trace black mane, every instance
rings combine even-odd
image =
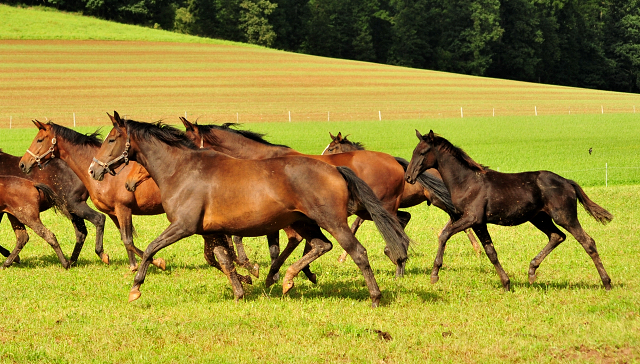
[[[449,153],[473,170],[475,170],[484,173],[489,169],[489,167],[478,163],[473,160],[465,151],[460,148],[455,146],[450,142],[446,139],[442,137],[437,134],[434,134],[433,145],[443,152],[447,152]],[[423,137],[428,139],[428,134]]]
[[[211,124],[205,125],[200,125],[196,123],[195,125],[198,129],[200,136],[209,143],[215,145],[219,145],[221,142],[215,134],[210,131],[214,130],[218,130],[235,133],[262,144],[279,147],[291,148],[285,145],[276,144],[269,142],[263,138],[266,134],[246,130],[234,129],[241,124],[233,123],[227,123],[220,125]]]
[[[341,140],[340,144],[348,144],[355,148],[357,149],[355,150],[366,150],[364,144],[360,142],[354,142],[346,139],[346,137]]]
[[[126,119],[125,122],[129,135],[141,140],[149,140],[156,139],[170,146],[172,146],[189,149],[197,149],[193,142],[187,138],[185,132],[160,121],[153,123],[147,123]]]
[[[46,125],[50,125],[52,129],[55,136],[59,136],[71,143],[75,145],[85,146],[100,147],[102,143],[100,131],[100,128],[94,132],[90,134],[83,134],[71,129],[54,123],[50,121]]]

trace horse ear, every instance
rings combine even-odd
[[[421,141],[424,141],[424,139],[421,133],[416,129],[415,128],[417,138]]]
[[[329,132],[331,139],[334,140],[336,139],[336,135],[335,137],[331,132]]]
[[[32,121],[37,128],[41,130],[45,130],[45,128],[43,124],[37,120],[32,120]]]
[[[184,127],[185,125],[186,130],[190,130],[193,131],[194,129],[194,128],[193,124],[189,122],[186,118],[182,117],[180,117],[180,119],[183,123]]]
[[[433,131],[434,130],[430,130],[430,131],[428,135],[428,139],[429,137],[430,141],[433,141],[435,139],[435,135]]]
[[[336,137],[337,141],[341,141],[343,139],[341,133],[342,132],[339,132]]]
[[[124,128],[125,126],[124,121],[122,120],[117,112],[118,111],[114,111],[114,115],[112,119],[112,121],[114,124],[114,126],[119,126],[117,127]]]
[[[347,137],[351,134],[348,134],[344,136],[343,139],[345,141],[347,141]]]

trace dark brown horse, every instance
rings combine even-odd
[[[65,269],[70,268],[70,263],[65,257],[54,234],[43,225],[38,214],[52,206],[63,212],[67,217],[71,218],[63,203],[51,188],[46,185],[30,181],[26,179],[13,176],[0,176],[0,213],[7,213],[17,238],[16,246],[3,264],[2,268],[9,267],[29,240],[25,225],[29,227],[37,234],[50,244],[56,253],[60,262]]]
[[[411,184],[405,183],[403,194],[401,199],[400,208],[406,208],[418,205],[426,201],[428,205],[432,204],[448,214],[455,209],[451,205],[450,195],[448,191],[434,188],[435,183],[425,184],[426,178],[434,178],[441,181],[442,179],[438,171],[432,168],[427,170],[419,176],[417,183]],[[357,142],[353,142],[347,139],[347,136],[342,137],[340,132],[335,136],[329,133],[332,140],[321,154],[326,155],[335,154],[360,150],[365,150],[364,144]],[[471,229],[466,229],[465,231],[477,256],[480,255],[481,249]],[[405,171],[409,162],[404,159],[396,156],[395,158]],[[357,218],[354,222],[352,229],[355,233],[364,220]],[[343,262],[347,254],[343,254],[339,260]],[[447,224],[451,224],[450,220]]]
[[[445,246],[449,237],[469,227],[473,228],[483,245],[487,255],[495,267],[505,290],[510,290],[510,280],[500,264],[490,236],[487,230],[488,223],[506,226],[518,225],[528,221],[548,236],[549,242],[529,264],[529,282],[534,283],[536,270],[547,255],[567,237],[554,223],[559,225],[571,233],[583,247],[594,262],[606,290],[611,290],[611,281],[600,259],[595,242],[582,228],[577,218],[577,200],[581,203],[587,212],[599,222],[605,224],[613,219],[613,215],[589,199],[580,186],[575,182],[548,171],[541,171],[517,173],[499,173],[479,164],[471,159],[464,151],[454,146],[447,140],[433,133],[422,135],[416,130],[419,141],[406,172],[406,180],[411,183],[415,183],[416,177],[428,168],[436,168],[440,173],[446,186],[450,191],[453,203],[460,217],[444,229],[439,238],[439,247],[431,276],[432,283],[438,282],[438,273],[442,263]]]
[[[90,221],[96,228],[96,242],[95,251],[104,263],[109,263],[109,257],[103,250],[103,239],[105,216],[95,211],[87,205],[88,192],[82,182],[70,168],[62,161],[58,159],[48,159],[47,169],[36,169],[26,175],[19,168],[20,157],[14,156],[0,151],[0,175],[9,175],[28,179],[36,183],[41,183],[50,187],[70,214],[72,224],[75,230],[76,242],[70,261],[72,265],[77,261],[87,235],[87,231],[84,220]],[[0,246],[0,253],[7,257],[9,252]],[[0,221],[4,214],[0,213]],[[17,256],[15,262],[20,261]],[[42,203],[47,204],[46,200]]]
[[[396,218],[384,209],[369,187],[346,168],[337,168],[316,160],[298,156],[256,160],[236,159],[215,151],[199,150],[180,130],[161,124],[150,124],[121,119],[116,112],[112,118],[114,129],[109,133],[89,170],[94,178],[102,180],[107,164],[117,167],[125,162],[121,156],[125,156],[142,164],[159,186],[165,211],[171,225],[147,247],[130,293],[130,300],[137,299],[151,258],[161,249],[185,237],[195,234],[209,234],[213,233],[244,236],[262,236],[290,226],[311,244],[312,249],[286,271],[283,287],[284,294],[293,287],[293,279],[303,267],[331,249],[332,245],[321,231],[320,226],[330,233],[352,257],[362,272],[369,290],[373,306],[378,306],[381,294],[366,255],[366,251],[353,235],[347,224],[347,216],[352,213],[370,215],[385,238],[390,258],[399,265],[404,262],[409,241]],[[242,297],[242,288],[231,270],[228,275],[237,298]],[[220,256],[224,249],[218,249],[216,258],[228,263]]]

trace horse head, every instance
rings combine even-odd
[[[21,170],[25,173],[29,173],[35,163],[41,170],[51,159],[55,158],[56,146],[56,137],[51,124],[49,123],[42,123],[37,120],[31,120],[38,129],[38,132],[31,144],[24,155],[20,160],[19,165]]]
[[[413,152],[411,160],[405,172],[405,180],[413,185],[416,181],[418,176],[426,170],[430,168],[437,168],[437,160],[434,151],[434,145],[435,135],[432,130],[427,134],[423,135],[416,129],[416,135],[420,141]]]

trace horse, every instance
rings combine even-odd
[[[2,175],[0,179],[0,213],[7,213],[17,239],[15,248],[8,256],[1,268],[8,268],[15,260],[29,239],[25,225],[32,229],[35,233],[44,239],[54,250],[62,266],[67,270],[71,264],[65,257],[54,234],[43,225],[39,217],[40,212],[53,207],[71,219],[63,201],[55,193],[52,188],[44,184],[36,183],[26,179],[13,176]]]
[[[381,294],[364,248],[352,233],[347,224],[347,216],[353,213],[370,215],[385,239],[389,256],[398,266],[406,260],[409,241],[396,217],[388,212],[369,187],[348,168],[332,166],[310,158],[296,156],[255,160],[234,158],[212,150],[200,150],[179,130],[160,122],[153,124],[123,120],[116,111],[111,117],[114,128],[108,134],[89,169],[89,174],[95,179],[102,180],[107,166],[117,167],[125,163],[123,156],[142,164],[160,188],[162,200],[170,225],[146,249],[129,295],[130,302],[141,296],[139,289],[145,278],[150,259],[161,249],[185,237],[195,234],[217,233],[242,236],[259,236],[268,234],[290,226],[310,243],[311,250],[288,269],[283,282],[283,294],[287,293],[294,285],[293,279],[301,269],[331,249],[332,245],[319,228],[325,229],[348,251],[363,274],[374,308],[379,304]],[[231,271],[227,274],[237,299],[244,297],[241,288]],[[225,247],[217,247],[215,252],[220,259]]]
[[[406,208],[415,206],[426,201],[428,205],[432,205],[442,210],[451,216],[452,209],[450,196],[447,190],[434,190],[432,184],[426,184],[423,177],[424,173],[428,174],[437,179],[442,180],[441,176],[437,170],[432,168],[425,171],[418,179],[419,183],[411,184],[406,182],[400,205],[400,208]],[[347,135],[343,137],[340,131],[335,137],[331,132],[329,134],[332,140],[322,152],[323,155],[335,154],[360,150],[365,150],[364,144],[358,142],[354,142],[347,139]],[[466,229],[465,231],[477,256],[480,256],[480,247],[471,229]],[[400,157],[394,157],[403,168],[405,172],[409,162]],[[363,220],[357,217],[351,229],[357,231]],[[345,253],[338,259],[342,262],[346,257]],[[447,224],[451,224],[450,220]]]
[[[414,151],[405,175],[407,182],[414,183],[418,175],[429,168],[437,169],[451,194],[452,200],[459,218],[445,228],[439,238],[439,247],[431,275],[431,283],[438,282],[438,272],[442,265],[444,251],[447,240],[454,234],[471,227],[481,241],[486,253],[496,270],[506,291],[510,291],[510,281],[499,261],[487,228],[488,223],[505,226],[519,225],[528,221],[548,236],[549,242],[530,262],[528,274],[530,285],[535,282],[537,269],[548,254],[566,239],[566,235],[554,224],[559,225],[571,233],[583,247],[594,263],[606,290],[611,290],[611,281],[602,263],[594,240],[584,230],[578,221],[576,201],[580,202],[588,213],[597,221],[605,225],[613,219],[612,214],[592,201],[578,184],[549,171],[538,171],[515,173],[502,173],[494,171],[476,162],[463,151],[432,131],[424,135],[416,131],[419,142]]]
[[[129,266],[132,271],[137,270],[136,254],[141,257],[143,252],[133,244],[133,234],[132,215],[154,215],[164,213],[161,202],[159,189],[153,180],[146,181],[139,186],[134,194],[125,189],[124,182],[128,171],[135,168],[137,163],[132,163],[106,179],[105,183],[100,183],[92,179],[86,172],[92,160],[92,156],[100,148],[101,142],[97,131],[88,136],[52,122],[44,124],[34,119],[33,123],[39,129],[28,151],[21,159],[19,163],[20,168],[26,173],[30,172],[35,163],[42,161],[47,165],[56,155],[69,166],[85,186],[96,208],[108,215],[119,230],[129,258]],[[221,240],[221,237],[205,237],[205,253],[211,249],[212,240]],[[164,271],[167,263],[161,258],[153,259],[153,264]],[[256,266],[247,261],[245,263],[253,274],[258,274]],[[208,263],[217,268],[222,269],[216,261],[207,259]],[[239,276],[244,282],[251,283],[250,277]],[[230,254],[235,259],[235,254]],[[48,151],[40,155],[44,151]]]
[[[98,256],[105,264],[109,264],[109,257],[103,250],[103,239],[105,216],[95,211],[87,205],[88,192],[82,182],[66,164],[58,159],[50,159],[47,164],[49,168],[33,170],[30,174],[25,175],[18,166],[20,158],[3,152],[0,148],[0,175],[7,175],[24,178],[37,183],[45,184],[51,188],[64,206],[66,210],[70,212],[71,221],[75,231],[76,241],[75,247],[69,260],[71,265],[75,264],[78,259],[87,235],[87,231],[84,220],[90,221],[96,227],[96,236],[95,251]],[[6,257],[10,252],[0,246],[0,253]],[[19,262],[20,258],[16,257],[15,262]],[[0,212],[0,221],[4,215]],[[46,200],[42,203],[47,204]]]
[[[357,151],[333,155],[309,155],[298,152],[285,145],[275,144],[269,142],[264,139],[262,134],[234,128],[238,124],[230,123],[219,125],[201,125],[189,122],[186,118],[180,117],[186,128],[186,135],[200,148],[208,148],[241,159],[264,159],[287,156],[302,156],[324,162],[334,166],[344,166],[350,168],[359,177],[369,185],[388,211],[397,216],[403,228],[409,221],[411,216],[408,212],[398,211],[404,187],[404,169],[397,162],[394,157],[384,153],[369,151]],[[278,257],[277,241],[269,241],[272,261]],[[441,181],[428,178],[425,183],[441,186],[441,190],[447,191]],[[404,266],[397,266],[396,276],[403,276]],[[371,220],[366,214],[360,218]],[[294,238],[288,234],[290,243]]]

